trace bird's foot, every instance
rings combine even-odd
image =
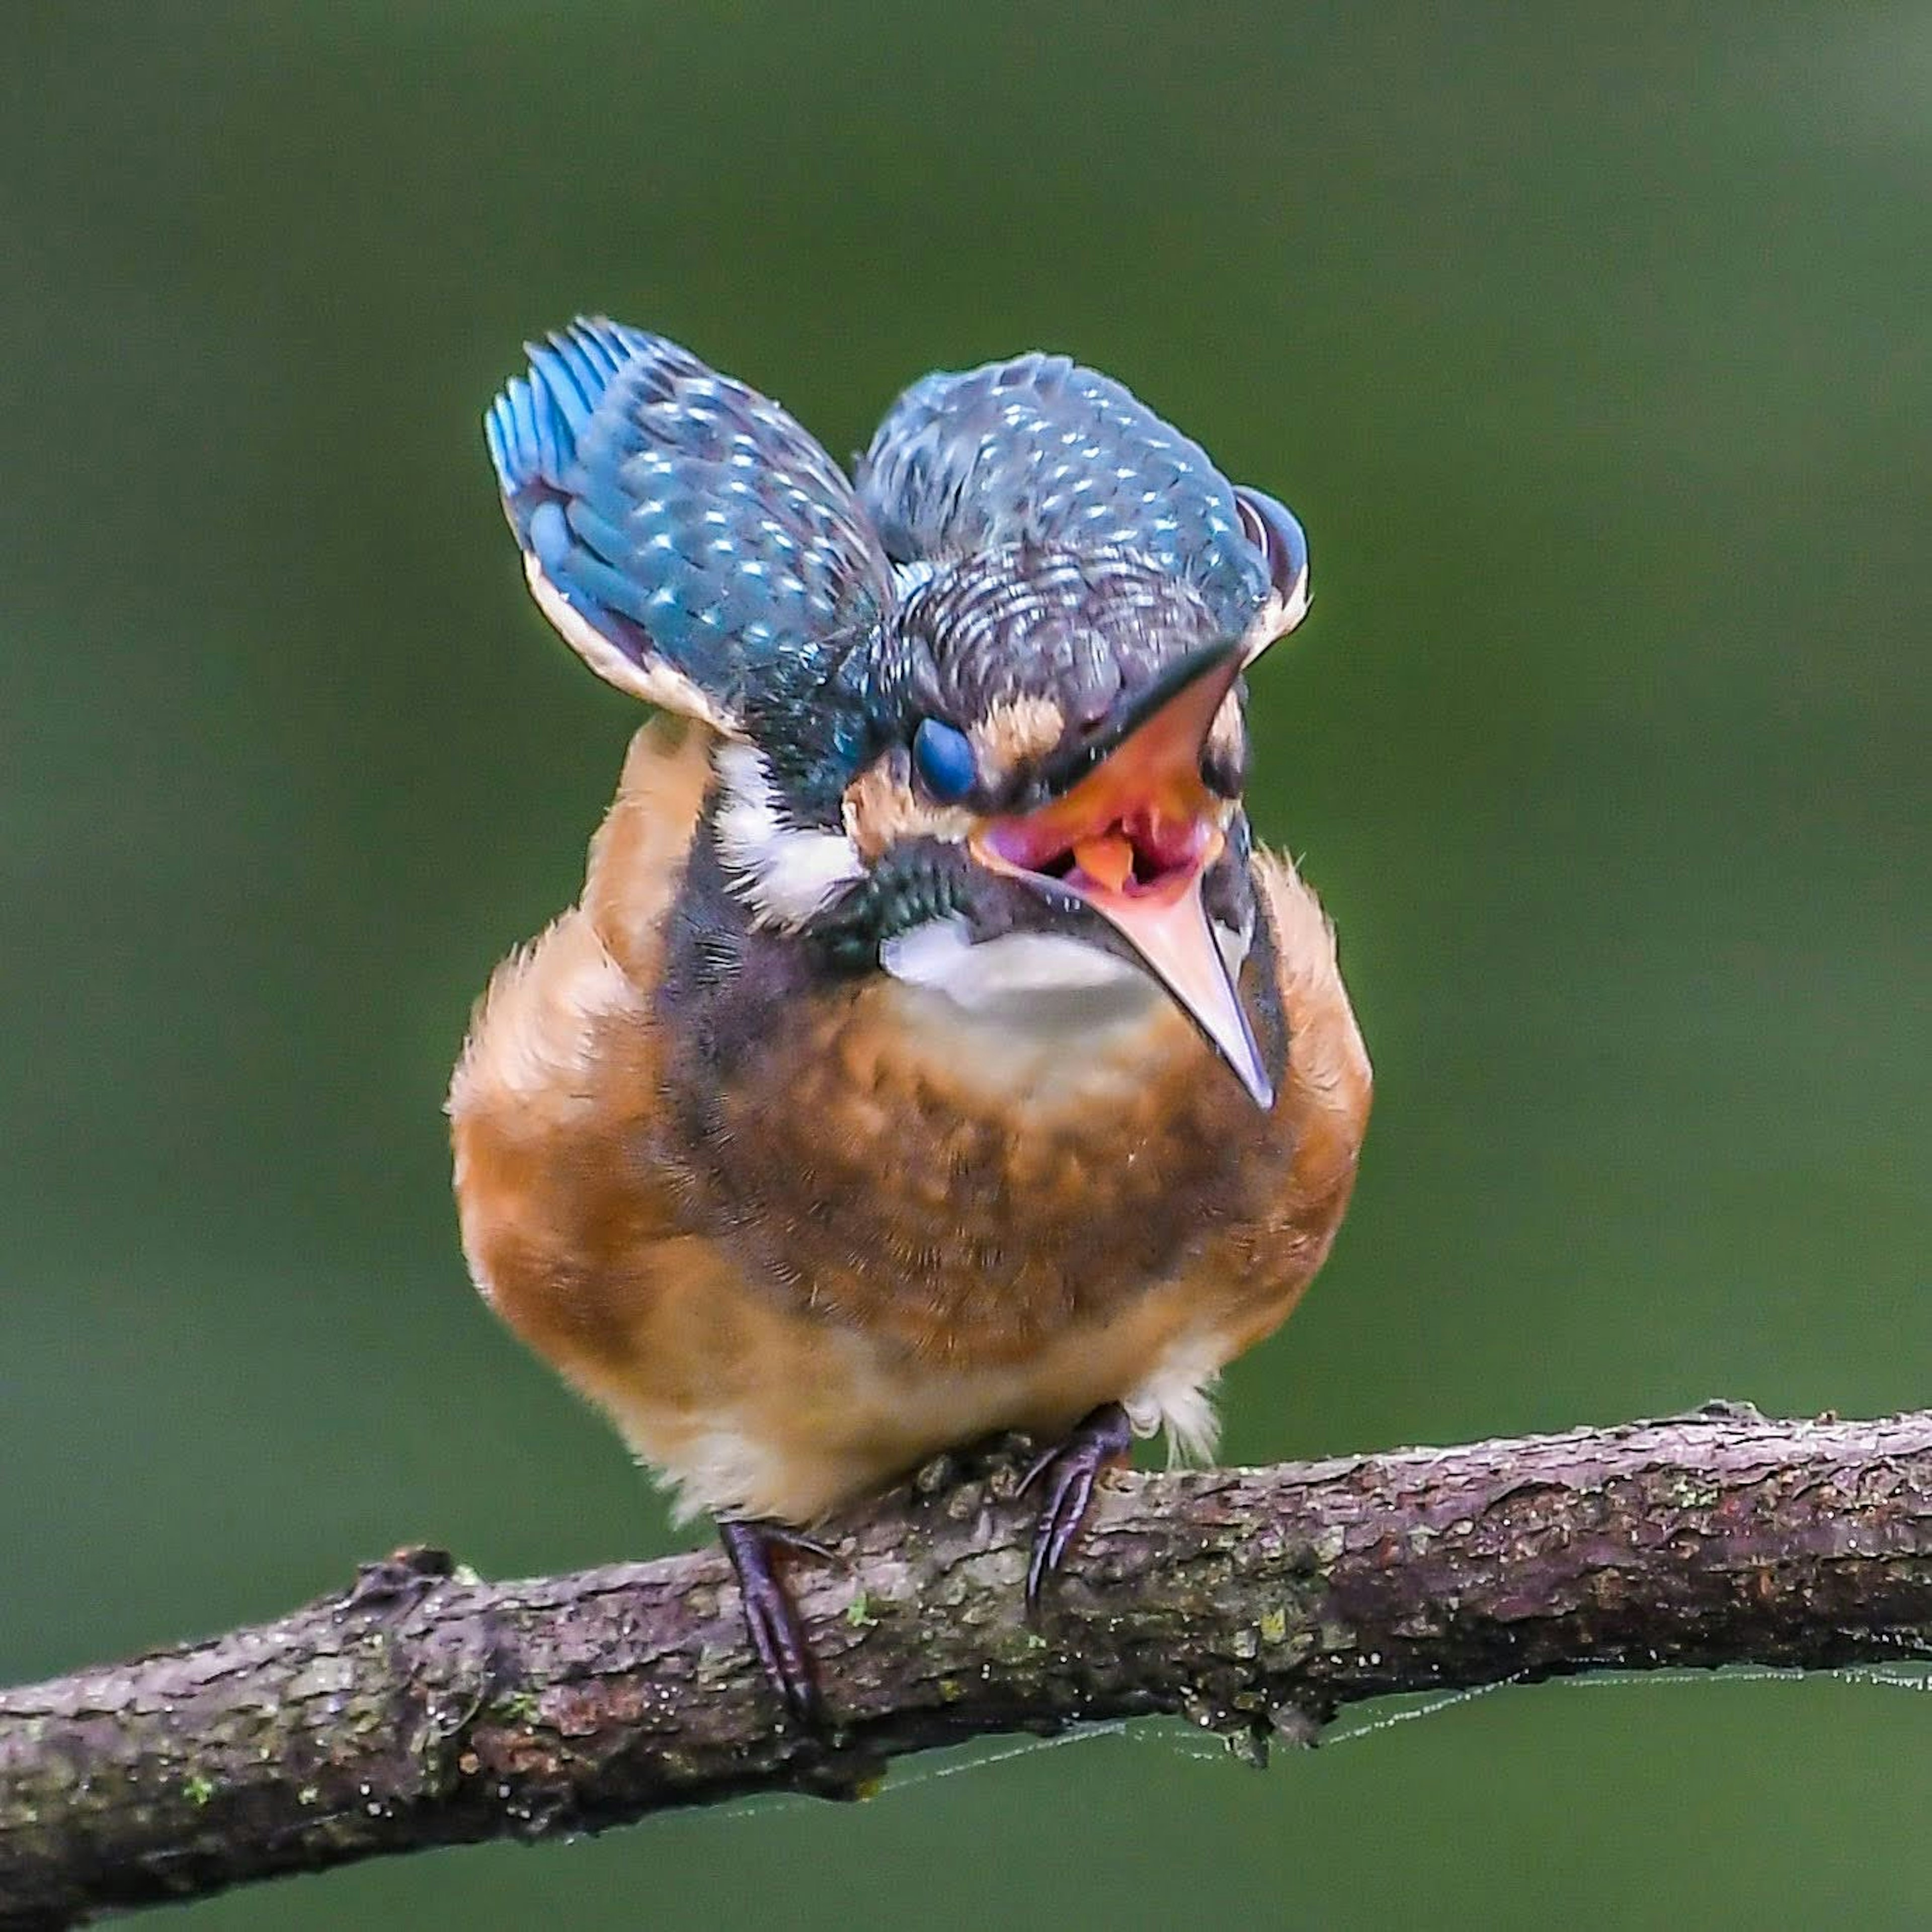
[[[717,1522],[719,1540],[738,1579],[747,1634],[768,1681],[778,1694],[788,1716],[803,1728],[818,1732],[826,1728],[826,1711],[818,1688],[809,1652],[796,1606],[773,1564],[774,1552],[782,1549],[832,1560],[836,1554],[828,1546],[785,1526],[765,1520],[725,1520]]]
[[[1025,1594],[1029,1609],[1036,1606],[1046,1580],[1058,1572],[1088,1514],[1096,1478],[1104,1468],[1124,1465],[1130,1453],[1133,1436],[1126,1412],[1119,1402],[1107,1402],[1090,1412],[1064,1442],[1040,1456],[1027,1471],[1018,1488],[1023,1496],[1038,1482],[1042,1486],[1042,1501],[1027,1576]]]

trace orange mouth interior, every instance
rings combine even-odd
[[[1096,767],[1058,799],[1024,814],[994,820],[981,828],[974,841],[985,856],[1003,868],[1047,878],[1098,902],[1125,900],[1172,902],[1218,857],[1222,844],[1216,802],[1199,776],[1198,742],[1190,726],[1177,734],[1150,728]],[[1172,734],[1178,744],[1161,742]]]
[[[1230,804],[1210,789],[1202,772],[1202,746],[1240,668],[1238,653],[1224,651],[1196,660],[1084,772],[1058,796],[1029,811],[987,820],[970,834],[970,848],[988,868],[1066,894],[1097,911],[1127,942],[1264,1109],[1273,1103],[1273,1088],[1230,969],[1223,957],[1204,903],[1204,875],[1224,851]]]
[[[1084,830],[1050,822],[1058,813],[994,823],[982,835],[985,848],[1011,867],[1054,880],[1090,898],[1166,900],[1176,896],[1218,856],[1222,842],[1221,831],[1208,820],[1192,815],[1178,817],[1142,804],[1096,820],[1088,814]]]

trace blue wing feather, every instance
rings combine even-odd
[[[889,411],[855,474],[859,496],[895,562],[942,559],[1022,541],[1088,551],[1112,548],[1133,550],[1196,586],[1231,630],[1240,630],[1266,601],[1270,587],[1268,563],[1244,531],[1232,487],[1201,448],[1149,410],[1119,382],[1060,356],[1033,353],[963,373],[932,374],[909,388]]]
[[[824,450],[780,407],[662,338],[596,317],[527,346],[529,371],[509,382],[485,416],[485,436],[512,529],[564,602],[640,674],[688,683],[704,705],[728,720],[740,716],[746,683],[774,656],[807,659],[875,625],[889,597],[890,566],[849,483]]]

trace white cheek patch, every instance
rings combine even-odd
[[[719,746],[715,760],[724,794],[716,823],[720,856],[735,888],[761,925],[791,931],[801,927],[863,874],[858,850],[844,834],[787,824],[765,756],[748,743],[730,742]]]

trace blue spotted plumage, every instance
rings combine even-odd
[[[1136,555],[1193,586],[1228,631],[1238,634],[1265,602],[1271,575],[1232,486],[1201,448],[1149,410],[1119,382],[1060,356],[1034,353],[959,374],[932,374],[907,389],[887,412],[856,471],[857,493],[893,561],[941,560],[1007,544],[1048,545],[1082,555],[1113,550]]]
[[[485,431],[508,513],[546,614],[599,674],[642,697],[758,743],[782,785],[791,822],[836,825],[845,787],[864,763],[933,716],[962,725],[998,701],[1050,694],[1076,729],[1157,677],[1168,660],[1216,637],[1255,639],[1293,627],[1306,605],[1306,550],[1298,524],[1280,503],[1224,478],[1202,450],[1110,379],[1060,357],[1033,354],[914,383],[889,410],[852,481],[783,409],[657,334],[590,317],[528,346],[529,364],[487,412]]]
[[[510,382],[486,416],[486,435],[510,520],[520,544],[569,609],[645,679],[664,670],[689,683],[719,717],[735,721],[763,667],[830,658],[875,628],[889,602],[890,568],[848,482],[825,452],[780,407],[662,338],[600,319],[584,319],[529,348],[529,373]]]

